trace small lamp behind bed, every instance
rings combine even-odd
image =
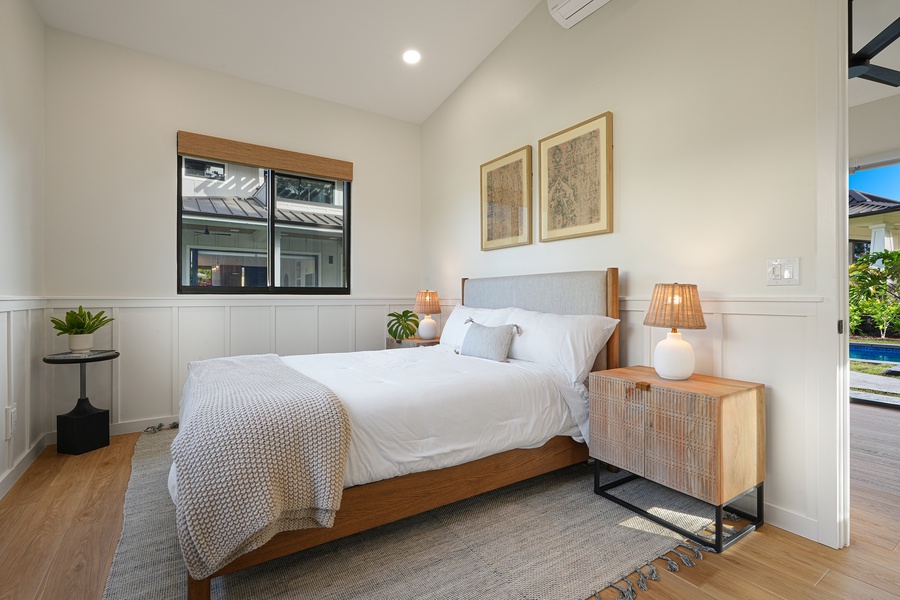
[[[430,340],[435,338],[437,334],[437,324],[431,317],[432,314],[441,314],[441,307],[437,292],[432,290],[420,290],[417,294],[414,310],[417,314],[425,313],[425,317],[420,321],[418,331],[418,338],[425,340]]]
[[[686,380],[692,375],[695,364],[694,352],[690,344],[683,339],[677,329],[705,329],[706,325],[703,317],[697,285],[692,284],[656,284],[647,314],[643,325],[671,328],[666,338],[658,343],[654,352],[654,367],[660,377],[672,380]]]

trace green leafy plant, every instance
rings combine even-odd
[[[419,323],[419,318],[417,314],[410,310],[405,310],[401,312],[393,312],[388,314],[389,320],[387,326],[389,335],[398,343],[405,339],[413,336],[417,330]]]
[[[77,310],[68,310],[64,320],[55,317],[51,317],[51,321],[54,329],[58,330],[57,336],[69,334],[68,335],[88,334],[93,333],[103,326],[114,320],[112,317],[104,317],[105,311],[101,311],[95,315],[79,306]]]
[[[868,317],[880,333],[881,338],[885,338],[889,329],[900,325],[900,251],[883,251],[864,255],[849,267],[849,294],[851,331],[859,330],[864,317]]]

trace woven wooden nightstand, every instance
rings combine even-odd
[[[763,484],[765,477],[765,408],[764,385],[700,375],[681,381],[661,379],[652,368],[638,366],[591,373],[589,382],[590,396],[590,457],[628,471],[635,477],[643,477],[716,506],[717,519],[715,550],[720,551],[763,523]],[[727,509],[751,521],[751,525],[724,541],[722,535],[722,514],[727,505],[754,489],[757,493],[757,515],[749,515],[731,507]],[[595,492],[646,516],[642,510],[606,493],[626,480],[620,480],[607,486],[595,485]],[[700,543],[710,543],[689,532],[673,528]],[[672,528],[671,524],[655,518],[656,522]]]

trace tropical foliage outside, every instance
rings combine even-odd
[[[849,269],[849,324],[851,334],[867,337],[878,335],[882,340],[891,337],[900,337],[900,251],[883,251],[865,254],[852,264]]]

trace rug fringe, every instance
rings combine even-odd
[[[636,600],[638,593],[638,589],[642,591],[648,591],[648,582],[661,580],[656,566],[650,562],[638,568],[632,573],[620,580],[610,582],[592,594],[588,599],[600,600],[600,595],[605,589],[614,588],[619,592],[618,600]],[[702,550],[713,552],[713,548],[685,541],[668,551],[677,556],[686,567],[693,567],[697,565],[688,554],[678,551],[678,546],[688,549],[696,559],[703,560]],[[680,568],[677,562],[665,554],[658,557],[666,562],[668,571],[678,572]],[[632,574],[637,576],[637,589],[629,578]]]
[[[673,553],[680,558],[682,563],[686,566],[691,567],[695,566],[695,564],[691,557],[686,554],[680,552],[673,548],[672,553]]]
[[[178,422],[172,422],[169,426],[165,426],[162,422],[155,426],[150,426],[144,429],[143,432],[153,434],[157,433],[157,432],[169,429],[176,429],[180,426]]]

